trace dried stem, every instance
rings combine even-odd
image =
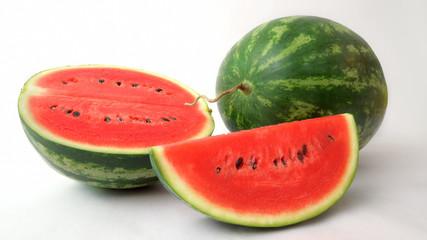
[[[194,106],[200,98],[202,98],[211,103],[215,103],[216,102],[225,95],[231,93],[233,93],[240,89],[241,90],[243,91],[249,89],[249,85],[246,83],[241,83],[231,89],[225,91],[219,94],[216,98],[212,99],[211,99],[204,95],[200,95],[195,99],[193,103],[185,103],[185,105],[190,106]]]

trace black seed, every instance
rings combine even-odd
[[[300,161],[303,162],[303,158],[301,154],[299,153],[297,153],[297,156]]]
[[[80,116],[80,112],[76,111],[74,111],[73,114],[74,117],[79,117]]]
[[[156,92],[162,92],[164,90],[160,89],[156,89]]]
[[[257,165],[257,163],[255,162],[253,162],[252,167],[252,169],[256,169]]]
[[[66,114],[70,114],[72,111],[73,110],[68,110],[67,109]]]
[[[119,86],[121,86],[121,82],[117,82],[115,83]]]
[[[282,164],[285,165],[286,165],[286,162],[283,156],[281,159],[280,159]]]
[[[222,168],[218,167],[216,169],[216,173],[219,173],[221,169]]]
[[[169,119],[165,118],[160,118],[164,121],[169,122]]]
[[[330,141],[334,141],[334,138],[332,136],[328,135],[328,137]]]
[[[273,162],[276,167],[277,165],[277,161],[276,158]]]
[[[240,157],[240,159],[239,157],[235,164],[236,168],[239,169],[242,167],[243,163],[243,158]]]
[[[138,85],[139,84],[136,83],[132,84],[132,87],[137,87]]]
[[[152,123],[151,120],[147,118],[145,121],[148,123]]]
[[[54,105],[53,105],[50,107],[50,109],[54,109],[58,106]]]
[[[306,155],[306,151],[307,149],[306,145],[303,145],[302,150],[302,155],[306,156],[304,155]]]
[[[67,82],[63,81],[62,82],[63,85],[67,85]]]
[[[106,122],[110,122],[111,121],[110,117],[105,117],[104,120]]]
[[[178,120],[174,117],[171,117],[172,120]]]
[[[122,122],[122,118],[121,117],[117,117],[117,121]]]
[[[100,83],[102,83],[106,80],[102,79],[99,79],[98,82]]]

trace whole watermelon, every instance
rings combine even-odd
[[[236,131],[304,119],[344,113],[350,113],[354,115],[358,130],[360,148],[366,145],[377,131],[384,118],[388,99],[387,87],[380,63],[370,46],[356,33],[344,26],[328,19],[311,16],[295,16],[277,19],[267,22],[255,28],[234,45],[223,61],[219,71],[216,88],[217,95],[242,83],[246,87],[234,93],[223,96],[218,102],[219,111],[229,131]]]

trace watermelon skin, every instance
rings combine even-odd
[[[50,166],[58,172],[74,180],[90,185],[104,188],[121,189],[134,188],[146,186],[158,182],[156,175],[151,166],[149,159],[148,153],[132,154],[105,153],[80,149],[68,146],[51,141],[41,136],[35,132],[21,119],[22,125],[27,136],[31,143],[37,151]]]
[[[324,212],[338,201],[350,187],[357,170],[359,149],[356,126],[352,114],[339,115],[275,125],[187,141],[150,148],[150,159],[156,173],[164,187],[192,208],[217,220],[238,225],[257,227],[280,227],[298,223],[312,218]],[[287,165],[282,165],[281,160],[276,156],[284,156]],[[240,157],[244,160],[238,163]],[[273,160],[278,160],[276,165]]]
[[[102,188],[123,189],[141,187],[156,183],[158,179],[151,165],[148,153],[148,147],[140,146],[124,147],[120,145],[101,145],[89,144],[82,142],[75,142],[63,136],[59,136],[48,128],[38,123],[32,115],[31,108],[31,97],[45,94],[46,92],[36,81],[46,74],[66,71],[101,69],[103,73],[111,78],[111,71],[130,71],[129,75],[136,74],[144,74],[139,77],[161,78],[168,82],[183,88],[187,95],[189,94],[192,99],[198,95],[189,88],[172,79],[147,71],[118,66],[96,65],[84,65],[82,66],[70,66],[43,71],[33,76],[24,86],[18,100],[18,107],[21,123],[24,131],[29,140],[36,150],[49,165],[58,172],[70,178],[86,184]],[[198,138],[211,135],[214,128],[214,122],[206,102],[201,102],[197,111],[201,111],[205,124],[201,131],[195,133],[191,138]],[[126,75],[118,80],[130,86],[126,79]],[[81,112],[81,115],[76,117],[71,114],[71,119],[77,119],[88,113]],[[121,95],[114,95],[116,102],[120,103]],[[59,97],[65,96],[70,93],[63,91]],[[108,133],[100,132],[100,136],[108,136]],[[120,138],[128,138],[127,131]],[[79,127],[71,126],[78,130],[74,130],[78,135]],[[78,103],[86,101],[83,96]],[[142,142],[148,136],[141,136]],[[161,108],[167,108],[167,105],[161,105]],[[151,119],[151,125],[157,124]],[[177,93],[181,98],[184,93]],[[99,94],[96,90],[92,90],[95,94]],[[168,142],[167,134],[164,141]],[[138,125],[138,128],[143,128],[143,125]],[[124,117],[120,123],[126,121]],[[119,124],[119,120],[112,124]],[[181,105],[185,107],[184,100]],[[60,82],[61,78],[56,80]],[[80,71],[77,75],[81,75]],[[157,119],[157,121],[165,121]]]
[[[388,99],[387,87],[381,65],[372,49],[359,35],[342,25],[327,19],[310,16],[295,16],[273,20],[263,24],[251,31],[233,46],[224,59],[218,73],[216,89],[218,94],[237,85],[242,82],[249,84],[249,89],[224,96],[217,102],[220,113],[229,131],[236,131],[274,124],[343,113],[347,112],[353,114],[357,124],[360,148],[364,147],[376,133],[384,118]]]

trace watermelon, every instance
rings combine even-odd
[[[208,136],[213,132],[214,122],[206,102],[201,102],[194,109],[183,104],[193,100],[197,94],[188,87],[168,77],[146,71],[117,66],[87,65],[84,66],[72,66],[52,69],[38,73],[28,80],[21,91],[18,103],[19,113],[23,128],[30,141],[50,166],[68,177],[91,185],[108,188],[132,188],[148,185],[158,181],[150,163],[148,153],[151,146]]]
[[[165,187],[193,208],[218,220],[234,224],[259,227],[277,227],[297,223],[322,213],[340,199],[349,187],[355,175],[358,159],[358,136],[354,119],[350,113],[274,125],[193,140],[153,147],[150,151],[151,162],[158,176]]]
[[[272,20],[261,25],[252,30],[233,46],[224,59],[220,67],[217,79],[216,90],[219,94],[242,83],[243,87],[238,92],[226,95],[218,101],[218,107],[222,118],[230,131],[235,131],[254,128],[267,125],[345,113],[352,113],[357,125],[360,149],[364,147],[378,130],[384,118],[387,105],[388,93],[383,71],[379,61],[372,49],[364,39],[348,28],[336,22],[323,18],[311,16],[294,16]]]

